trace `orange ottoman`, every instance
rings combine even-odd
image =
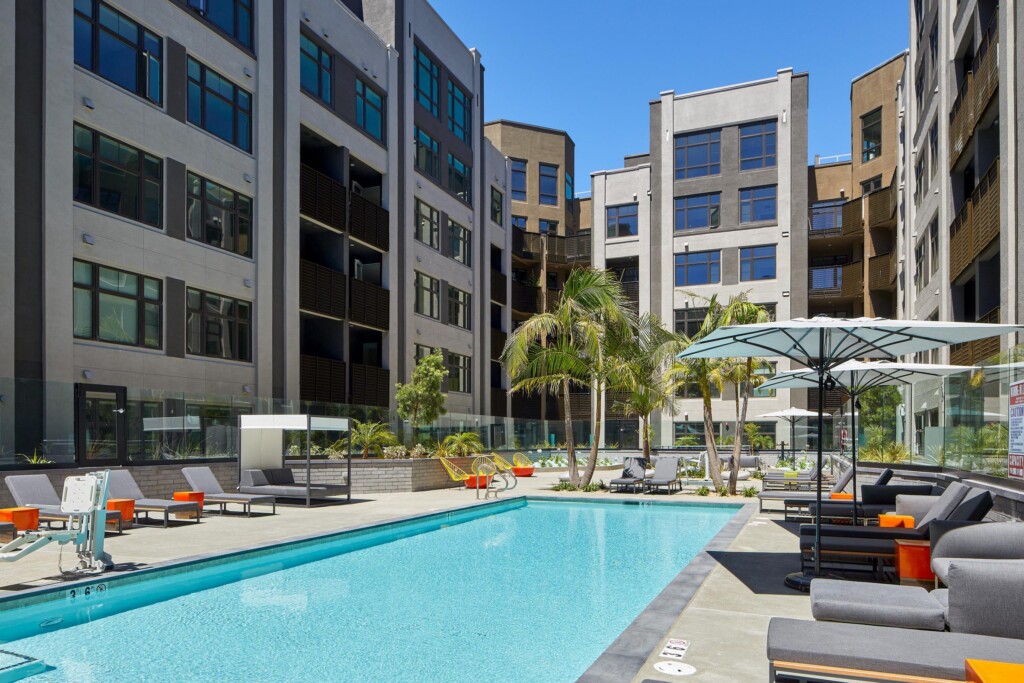
[[[0,508],[0,522],[7,522],[13,524],[18,531],[38,530],[39,513],[39,509],[27,507]]]
[[[200,516],[204,503],[205,492],[183,491],[173,492],[173,500],[184,502],[196,502],[200,510]],[[197,513],[193,512],[175,513],[175,519],[196,519]]]
[[[121,518],[122,524],[121,528],[131,528],[134,519],[135,499],[120,499],[114,498],[107,500],[107,511],[115,511],[119,513]],[[108,523],[116,523],[115,519],[108,518]]]

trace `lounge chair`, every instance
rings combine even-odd
[[[628,487],[634,493],[638,488],[643,490],[644,484],[646,462],[644,458],[638,457],[625,457],[623,464],[623,470],[621,476],[609,482],[609,489],[619,491]]]
[[[800,502],[804,502],[805,505],[816,500],[816,492],[806,491],[797,492],[785,490],[764,490],[759,493],[759,512],[765,511],[763,506],[766,501],[780,501],[785,504],[792,500],[795,507]],[[823,500],[829,498],[832,493],[842,492],[852,479],[853,471],[851,467],[845,471],[830,489],[822,494]]]
[[[145,513],[148,521],[150,513],[163,513],[163,527],[169,527],[169,515],[196,513],[195,520],[197,524],[201,521],[202,510],[198,503],[190,501],[178,501],[162,499],[146,498],[128,470],[111,469],[109,478],[108,493],[109,498],[135,499],[135,521],[139,520],[140,513]]]
[[[820,470],[816,467],[810,470],[795,472],[785,472],[769,471],[765,473],[761,483],[764,490],[810,491],[814,487],[816,487],[818,478],[821,474]],[[823,482],[827,481],[828,477],[822,476]]]
[[[932,497],[931,502],[944,492],[944,488],[928,484],[889,484],[884,486],[866,485],[861,488],[861,494],[856,504],[851,500],[823,500],[821,507],[824,520],[848,520],[853,518],[855,509],[859,520],[877,520],[879,515],[894,512],[898,496]],[[817,515],[818,506],[816,501],[811,501],[805,507],[803,515],[813,520]],[[787,505],[787,521],[792,513]]]
[[[270,469],[249,469],[242,472],[240,485],[238,489],[240,493],[253,494],[278,498],[298,498],[305,499],[307,495],[307,487],[305,483],[296,483],[291,468],[272,468]],[[348,493],[349,489],[348,485],[310,485],[308,491],[310,500],[321,500],[336,495]]]
[[[28,475],[10,475],[5,478],[5,484],[18,506],[23,507],[39,508],[39,522],[46,522],[49,527],[55,522],[61,523],[66,529],[69,521],[69,514],[61,512],[61,500],[50,481],[48,476],[44,474],[32,474]],[[107,523],[115,523],[118,533],[122,532],[123,520],[119,511],[113,510],[107,510]]]
[[[931,567],[938,581],[948,585],[949,565],[957,559],[973,559],[997,561],[1014,560],[1024,560],[1024,523],[1016,522],[994,522],[974,524],[957,521],[935,521],[931,526],[930,538],[931,544]]]
[[[214,504],[220,506],[220,514],[225,514],[227,504],[241,504],[246,517],[251,516],[251,505],[272,505],[272,514],[276,514],[276,499],[272,496],[266,495],[224,492],[222,487],[209,467],[199,466],[182,468],[182,473],[192,490],[204,493],[204,504]]]
[[[682,483],[678,476],[678,468],[680,457],[664,456],[656,459],[653,477],[644,481],[644,487],[647,492],[658,489],[666,489],[670,494],[674,490],[682,490]]]

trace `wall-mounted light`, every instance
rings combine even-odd
[[[308,12],[303,12],[303,13],[302,17],[305,22],[308,23],[312,20]]]
[[[90,97],[84,96],[82,99],[82,103],[86,108],[92,110],[96,108],[93,101]]]
[[[248,384],[242,386],[242,391],[247,394],[251,394],[253,390],[252,386]]]
[[[790,296],[790,291],[787,290],[782,292],[782,297],[787,298]]]
[[[782,117],[782,122],[784,125],[787,121],[787,110],[783,108]]]
[[[788,238],[789,236],[789,231],[784,231],[786,230],[782,231],[782,238]]]
[[[82,375],[84,379],[91,380],[93,377],[93,373],[90,369],[86,369],[82,371]]]
[[[323,38],[325,39],[329,38],[329,34],[328,31],[324,30],[323,29],[322,34]]]
[[[82,233],[82,242],[88,245],[95,245],[95,239],[93,235],[88,233]]]
[[[253,73],[252,69],[247,66],[243,68],[243,73],[247,78],[251,78],[253,77]]]
[[[244,173],[243,175],[243,179],[245,182],[250,184],[253,183],[254,179],[252,175],[248,173]]]
[[[244,278],[243,281],[243,286],[247,288],[252,288],[253,286],[253,280],[250,278]]]

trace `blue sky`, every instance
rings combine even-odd
[[[589,189],[589,172],[621,167],[623,155],[648,151],[648,102],[665,89],[686,92],[773,76],[779,67],[810,72],[809,157],[850,152],[849,86],[852,79],[905,49],[908,43],[908,3],[904,0],[776,0],[636,0],[632,2],[545,0],[430,0],[468,46],[480,49],[486,71],[485,117],[513,119],[566,130],[576,142],[576,189]]]

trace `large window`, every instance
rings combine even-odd
[[[187,177],[188,195],[188,234],[190,238],[247,257],[251,256],[252,202],[251,198],[189,172]]]
[[[251,361],[251,333],[252,303],[195,289],[189,287],[186,291],[187,314],[186,327],[187,352],[191,354],[243,361]]]
[[[415,292],[414,309],[416,313],[436,319],[440,319],[440,281],[422,273],[416,271],[414,284]]]
[[[417,198],[415,198],[415,215],[414,238],[419,241],[435,249],[440,249],[440,219],[438,210]]]
[[[692,339],[697,335],[707,315],[708,308],[687,308],[674,310],[674,326],[676,334],[682,334]]]
[[[209,22],[250,50],[253,46],[253,17],[252,10],[253,0],[188,0],[188,5]]]
[[[882,130],[881,107],[861,117],[862,135],[862,162],[868,162],[880,156],[882,152]]]
[[[776,220],[777,213],[776,196],[777,190],[776,186],[765,186],[740,190],[740,223],[749,223]]]
[[[435,117],[439,117],[439,69],[437,64],[432,61],[430,57],[417,46],[414,46],[414,84],[417,101]]]
[[[721,132],[717,130],[708,132],[684,134],[675,136],[675,179],[679,180],[689,178],[720,174],[720,140]]]
[[[926,250],[924,240],[922,240],[915,246],[914,255],[915,266],[914,271],[914,281],[918,294],[928,282],[928,273],[925,266]]]
[[[882,183],[882,176],[878,175],[861,183],[861,189],[862,197],[881,189]]]
[[[675,255],[675,287],[714,284],[720,282],[720,251],[713,251],[689,252]]]
[[[471,358],[460,354],[448,352],[448,391],[460,393],[471,393]]]
[[[471,329],[470,306],[470,302],[471,298],[469,293],[449,285],[447,294],[448,304],[448,323],[452,325],[466,329]]]
[[[541,204],[552,205],[558,205],[558,191],[557,187],[558,173],[558,166],[554,165],[541,163],[539,166],[539,200]]]
[[[714,228],[720,226],[720,193],[701,194],[675,198],[675,231],[679,231],[709,228]]]
[[[513,228],[517,228],[524,231],[527,231],[528,222],[528,218],[526,216],[512,215],[511,218],[511,224]]]
[[[370,86],[357,78],[355,83],[356,95],[356,121],[357,125],[377,140],[384,141],[384,98]]]
[[[842,207],[845,203],[846,199],[831,199],[813,203],[810,212],[810,232],[832,230],[842,228]]]
[[[194,59],[188,58],[188,121],[245,151],[251,151],[251,127],[252,105],[251,94]]]
[[[151,348],[162,348],[162,284],[159,280],[75,259],[73,269],[73,330],[76,338]]]
[[[565,172],[565,197],[567,201],[572,201],[574,198],[574,190],[573,177],[569,172]]]
[[[448,84],[448,128],[462,141],[471,145],[471,97],[461,88],[449,79]]]
[[[415,162],[416,170],[434,179],[440,179],[439,143],[417,126],[414,130]]]
[[[762,246],[744,247],[740,248],[740,281],[748,281],[771,279],[776,279],[776,245],[763,245]]]
[[[613,238],[634,236],[638,235],[638,203],[607,207],[606,214],[607,238]]]
[[[332,56],[327,50],[309,38],[304,33],[300,33],[300,85],[304,91],[330,105],[332,101]]]
[[[523,160],[511,159],[511,196],[513,200],[523,201],[527,201],[527,162]]]
[[[491,198],[490,215],[491,221],[500,226],[503,225],[503,194],[496,188],[492,186],[491,189]]]
[[[740,170],[747,170],[772,167],[776,167],[776,121],[768,121],[740,127]]]
[[[74,177],[74,200],[157,227],[161,225],[162,187],[162,160],[76,123],[74,129],[73,173]]]
[[[472,204],[472,181],[470,167],[458,158],[449,153],[447,156],[448,164],[448,189],[457,197],[468,204]]]
[[[546,219],[539,219],[538,223],[540,233],[550,235],[558,235],[558,221]]]
[[[109,6],[96,0],[74,0],[74,56],[76,64],[129,91],[158,104],[162,103],[162,43],[161,38]]]
[[[451,258],[467,266],[471,266],[471,232],[461,225],[449,219],[448,224],[448,229],[449,247]]]
[[[938,219],[936,218],[931,221],[929,228],[930,269],[933,276],[938,269],[940,260],[939,249],[939,228]]]

